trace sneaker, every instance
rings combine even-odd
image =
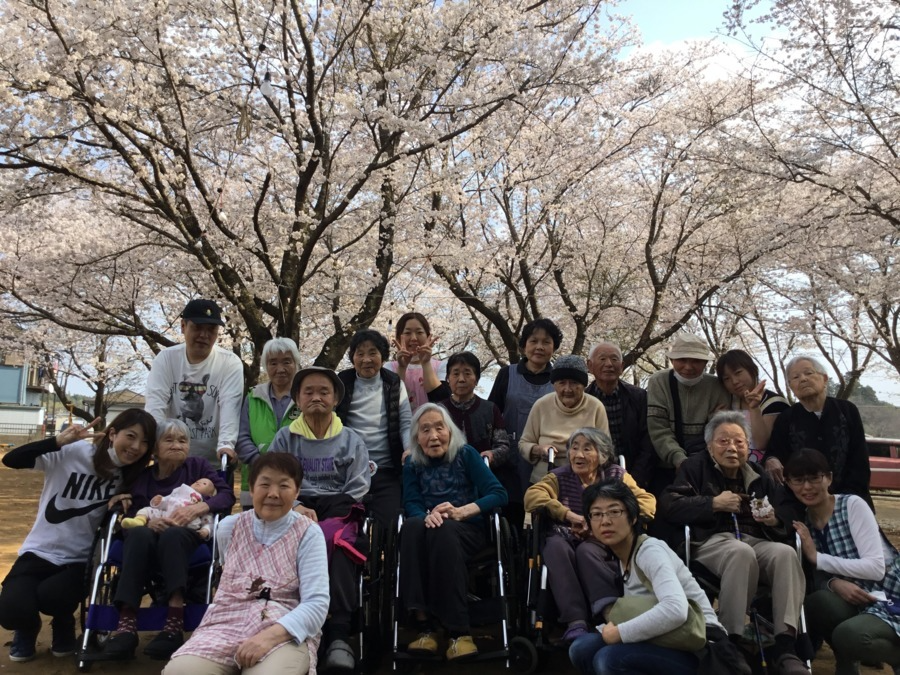
[[[336,639],[331,642],[326,652],[323,668],[327,671],[351,671],[355,670],[356,664],[355,655],[351,647],[346,641],[340,639]]]
[[[9,652],[9,657],[12,662],[27,662],[33,660],[36,655],[36,644],[39,631],[35,632],[29,632],[18,630],[14,632],[12,641]]]
[[[464,635],[454,639],[451,639],[446,654],[448,660],[454,660],[467,658],[477,656],[478,650],[474,642],[472,637],[468,635]]]
[[[76,638],[75,631],[75,622],[74,617],[55,617],[51,623],[52,632],[51,649],[52,655],[56,657],[66,657],[74,654],[79,649],[80,645]]]
[[[423,632],[418,634],[416,638],[408,644],[407,651],[412,654],[427,656],[433,656],[437,654],[438,648],[437,635],[433,632]]]

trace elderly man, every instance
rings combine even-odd
[[[234,449],[238,433],[240,408],[243,394],[243,364],[236,355],[215,345],[220,327],[224,325],[221,309],[212,300],[196,299],[187,303],[181,315],[181,330],[185,339],[184,343],[164,349],[155,358],[147,381],[145,409],[159,421],[169,418],[181,419],[190,429],[190,451],[192,455],[204,457],[214,463],[223,452],[235,458]]]
[[[645,390],[620,380],[624,370],[622,351],[617,344],[602,340],[592,348],[586,364],[594,379],[585,392],[600,400],[606,410],[610,432],[617,454],[625,457],[627,470],[641,487],[648,488],[657,459],[649,434],[647,424],[647,394]]]
[[[714,376],[705,372],[709,361],[715,358],[702,338],[689,334],[680,334],[674,339],[668,354],[672,369],[653,374],[648,381],[648,428],[651,441],[660,460],[649,489],[658,497],[674,479],[676,469],[693,453],[705,451],[706,445],[703,437],[704,427],[714,412],[730,407],[730,396]]]

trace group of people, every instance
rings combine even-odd
[[[900,667],[900,622],[889,601],[900,600],[900,558],[877,528],[868,491],[869,468],[861,419],[854,405],[827,396],[827,372],[814,357],[796,357],[785,366],[795,405],[767,389],[750,354],[734,349],[716,359],[704,342],[692,334],[677,335],[668,352],[671,368],[652,375],[645,390],[623,381],[625,361],[618,345],[600,341],[587,356],[558,354],[563,334],[550,319],[538,319],[522,328],[519,362],[500,369],[487,400],[476,395],[482,364],[470,351],[437,360],[427,318],[411,311],[397,320],[392,362],[388,339],[375,330],[360,330],[350,341],[348,370],[302,367],[297,345],[286,337],[268,341],[260,357],[266,380],[244,392],[242,362],[216,344],[223,313],[212,300],[192,300],[182,314],[183,343],[159,352],[148,379],[146,409],[122,412],[101,435],[71,426],[54,438],[16,448],[2,459],[11,468],[37,468],[46,472],[38,517],[0,591],[0,625],[15,631],[9,657],[20,662],[34,658],[42,614],[52,617],[51,652],[60,656],[77,650],[74,617],[93,533],[108,507],[123,513],[124,554],[114,600],[120,622],[103,647],[103,658],[132,658],[138,645],[137,614],[148,578],[156,577],[166,625],[144,648],[149,656],[169,661],[165,673],[315,672],[320,653],[324,670],[351,670],[357,662],[350,634],[357,599],[357,570],[370,554],[361,521],[369,513],[392,539],[401,513],[400,539],[386,544],[400,556],[400,605],[415,636],[407,648],[412,655],[435,656],[443,650],[450,661],[478,655],[468,615],[466,562],[486,545],[486,515],[500,509],[514,528],[521,528],[527,512],[543,523],[549,585],[573,664],[583,673],[651,673],[664,664],[677,674],[697,671],[696,646],[663,638],[694,618],[712,634],[742,645],[748,608],[760,582],[772,587],[774,643],[766,653],[780,674],[808,673],[796,650],[801,603],[812,604],[811,631],[833,645],[839,674],[858,672],[858,661],[878,659]],[[212,513],[222,515],[216,537],[224,567],[214,602],[189,640],[183,640],[189,562],[208,535]],[[685,524],[691,526],[691,556],[721,579],[717,613],[669,544]],[[242,465],[239,514],[229,515],[238,498],[214,465],[224,455]],[[791,544],[796,535],[802,543],[802,561]]]

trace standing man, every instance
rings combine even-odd
[[[181,315],[181,328],[185,342],[165,349],[154,358],[147,384],[145,409],[159,421],[168,418],[176,418],[186,422],[191,434],[190,455],[206,457],[215,467],[218,458],[224,453],[234,458],[243,390],[243,364],[235,354],[216,346],[220,327],[224,325],[221,309],[212,300],[196,299],[187,303]]]
[[[648,428],[651,440],[660,460],[649,489],[658,498],[675,477],[675,472],[688,455],[698,452],[707,452],[703,434],[706,423],[715,411],[730,408],[730,396],[715,376],[706,372],[708,364],[714,357],[704,340],[696,336],[684,333],[675,337],[668,354],[672,369],[655,373],[648,381]]]
[[[592,348],[586,364],[594,379],[585,392],[599,399],[606,409],[610,432],[617,454],[625,457],[626,469],[641,487],[649,489],[652,472],[658,460],[649,435],[647,423],[647,391],[620,380],[624,370],[622,351],[617,344],[607,341],[601,341]]]

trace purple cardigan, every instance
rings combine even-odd
[[[156,479],[154,466],[149,466],[140,473],[131,490],[133,500],[127,516],[132,518],[140,508],[149,507],[151,498],[157,495],[166,496],[181,484],[190,485],[201,478],[207,478],[212,481],[217,490],[217,494],[205,500],[212,513],[229,514],[235,502],[233,490],[205,458],[199,457],[188,457],[182,466],[165,479]]]

